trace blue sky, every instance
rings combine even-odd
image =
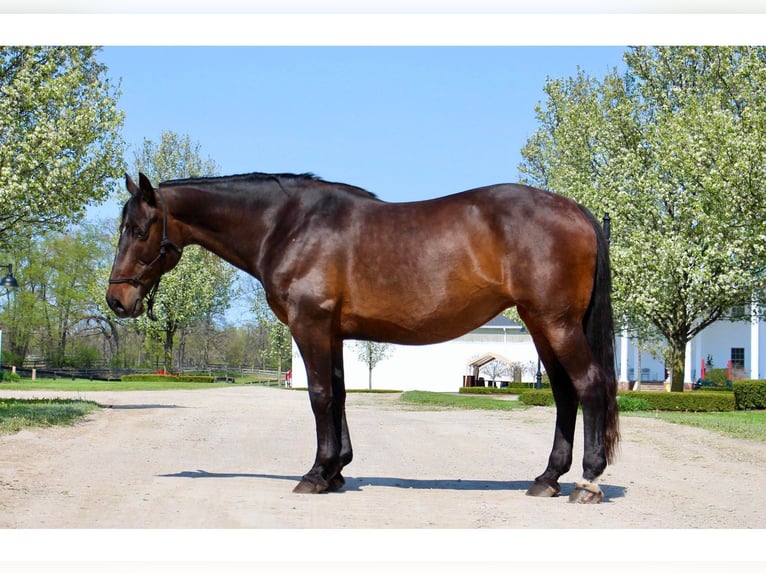
[[[574,76],[578,66],[599,77],[615,67],[622,67],[623,46],[493,47],[333,47],[319,46],[187,47],[106,46],[100,56],[113,79],[120,81],[122,93],[119,104],[126,114],[123,136],[128,145],[127,162],[145,137],[156,141],[166,129],[190,136],[220,167],[221,175],[251,172],[312,172],[324,178],[365,187],[387,201],[405,201],[431,198],[487,184],[518,180],[519,151],[536,127],[534,107],[543,97],[545,78]],[[114,217],[117,213],[116,201],[90,212],[93,217]]]

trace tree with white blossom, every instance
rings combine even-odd
[[[766,92],[766,47],[643,47],[630,49],[624,56],[627,69],[622,73],[615,70],[598,80],[579,70],[575,78],[549,79],[545,86],[546,101],[537,107],[539,127],[523,148],[520,169],[524,181],[574,198],[598,214],[608,213],[611,218],[611,248],[616,319],[658,331],[667,342],[673,391],[683,391],[685,346],[702,329],[724,316],[730,307],[747,303],[766,286]]]
[[[97,60],[98,49],[86,46],[22,47],[0,46],[0,252],[16,248],[23,237],[60,229],[83,216],[87,205],[102,202],[108,195],[114,179],[124,171],[121,131],[123,114],[117,107],[119,92],[106,75],[106,67]]]
[[[156,295],[154,309],[156,322],[144,315],[139,320],[139,325],[150,338],[162,344],[165,370],[172,369],[174,344],[177,335],[200,321],[211,322],[214,315],[221,315],[230,305],[236,269],[218,257],[196,245],[186,246],[178,265],[163,277]],[[192,142],[189,136],[167,131],[162,133],[159,143],[146,139],[142,147],[135,153],[134,166],[136,172],[143,172],[156,187],[162,181],[178,178],[212,176],[217,174],[218,168],[214,160],[202,157],[200,143]]]

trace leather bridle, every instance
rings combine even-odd
[[[157,263],[163,258],[170,248],[182,255],[182,248],[168,238],[167,231],[167,212],[163,195],[157,187],[155,192],[161,206],[162,212],[162,238],[158,255],[149,263],[142,268],[139,273],[129,277],[113,279],[109,277],[108,284],[133,283],[143,287],[147,287],[142,280],[143,276]],[[148,289],[147,310],[147,316],[154,321],[157,319],[153,312],[154,301],[161,279],[161,275],[152,287]]]

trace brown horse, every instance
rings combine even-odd
[[[355,339],[407,344],[430,344],[458,337],[514,305],[530,332],[550,378],[557,409],[555,436],[547,467],[526,493],[535,496],[555,496],[560,492],[559,477],[570,469],[578,405],[582,406],[584,425],[583,479],[569,496],[573,502],[598,502],[604,497],[596,481],[614,456],[619,436],[614,361],[614,340],[608,243],[598,222],[584,207],[559,195],[519,185],[493,185],[437,199],[410,203],[385,203],[361,188],[323,181],[311,175],[257,174],[169,181],[156,187],[141,173],[138,186],[126,175],[126,185],[132,196],[123,208],[120,240],[105,298],[118,317],[138,317],[144,310],[143,299],[148,295],[150,307],[159,278],[177,264],[186,245],[198,244],[260,280],[274,314],[290,328],[307,370],[310,400],[316,423],[317,449],[315,463],[294,490],[301,493],[340,489],[345,482],[340,471],[353,460],[345,412],[343,340]]]

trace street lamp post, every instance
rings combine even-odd
[[[535,380],[535,388],[538,390],[542,389],[542,380],[541,365],[541,361],[539,356],[538,354],[537,365],[537,370]]]
[[[0,264],[0,268],[4,267],[7,268],[7,273],[0,282],[0,286],[5,287],[6,289],[15,288],[13,289],[20,287],[12,272],[12,264]],[[2,380],[2,328],[0,328],[0,380]]]
[[[0,287],[11,288],[18,288],[19,286],[17,281],[13,275],[12,268],[12,264],[0,264],[0,268],[3,267],[7,269],[7,273],[0,282]]]

